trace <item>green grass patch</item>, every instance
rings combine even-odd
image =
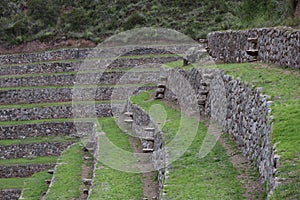
[[[64,199],[68,199],[79,198],[80,192],[80,186],[82,182],[81,178],[83,159],[84,152],[82,148],[81,142],[73,145],[62,154],[58,161],[58,162],[62,164],[57,167],[54,176],[54,182],[48,194],[47,195],[47,199],[51,200]]]
[[[51,142],[58,142],[71,141],[75,141],[79,139],[77,138],[76,138],[68,136],[49,136],[45,137],[33,137],[24,139],[8,140],[0,140],[0,146],[5,146],[17,144],[30,144],[34,143]]]
[[[24,181],[28,179],[26,178],[0,178],[0,189],[22,189],[24,186]]]
[[[120,103],[125,101],[123,100],[102,100],[100,101],[76,101],[58,102],[53,102],[41,103],[23,104],[16,104],[4,105],[0,105],[0,109],[8,109],[15,108],[13,109],[24,108],[32,108],[49,107],[55,106],[70,105],[91,105],[115,103]]]
[[[10,159],[0,160],[0,165],[19,165],[36,164],[43,164],[52,163],[56,163],[56,162],[58,158],[57,156],[44,156],[42,157],[24,158]]]
[[[245,190],[240,182],[238,181],[237,176],[239,175],[237,171],[230,162],[229,158],[226,154],[224,149],[218,142],[207,156],[201,159],[198,155],[200,148],[206,134],[207,129],[201,121],[199,124],[196,135],[192,143],[184,154],[170,165],[169,169],[170,173],[165,181],[166,187],[163,189],[166,194],[166,199],[244,199],[243,194]],[[165,132],[165,140],[170,143],[175,137],[179,129],[181,120],[187,121],[195,121],[195,119],[185,116],[181,119],[181,115],[179,111],[168,106],[163,102],[155,100],[150,100],[150,92],[145,92],[137,96],[131,97],[131,101],[135,104],[140,105],[143,109],[147,111],[151,110],[151,106],[158,104],[162,106],[166,113],[167,118],[162,130]]]
[[[58,123],[67,122],[80,121],[84,121],[88,122],[93,121],[95,120],[92,118],[59,118],[57,119],[53,118],[51,119],[45,119],[33,120],[15,121],[4,121],[0,122],[0,126],[12,126],[19,125],[30,124],[47,123]]]
[[[36,200],[40,199],[43,193],[47,191],[48,187],[48,184],[44,182],[46,181],[45,180],[53,178],[51,177],[53,176],[46,171],[43,171],[41,172],[36,173],[29,178],[24,181],[24,187],[22,193],[22,197],[25,199]]]
[[[100,85],[94,84],[79,85],[59,86],[55,86],[51,85],[47,86],[30,86],[8,87],[4,87],[0,88],[0,91],[17,90],[25,90],[36,89],[40,89],[57,88],[90,88],[107,87],[122,87],[139,86],[153,86],[157,84],[153,84],[149,83],[151,84],[124,84],[120,85],[112,84],[98,84]]]
[[[5,75],[0,76],[0,78],[15,78],[34,77],[42,77],[40,78],[52,76],[69,75],[91,74],[91,73],[95,74],[96,73],[107,73],[120,72],[124,72],[124,73],[129,71],[132,72],[152,72],[159,71],[159,68],[137,68],[127,67],[125,68],[121,68],[103,69],[89,69],[85,70],[83,69],[80,71],[63,72],[47,73],[28,74],[23,74]]]
[[[95,172],[94,184],[90,199],[127,199],[138,200],[142,199],[143,195],[143,189],[142,178],[140,173],[130,173],[113,169],[100,162],[98,162]],[[122,149],[129,152],[134,152],[130,144],[128,139],[128,135],[124,134],[120,128],[117,125],[114,118],[103,118],[98,120],[100,125],[98,128],[98,131],[104,131],[107,137],[113,144]]]
[[[300,119],[300,74],[298,70],[284,68],[267,64],[259,63],[243,63],[241,64],[223,64],[211,66],[207,66],[204,68],[216,68],[223,69],[225,73],[245,81],[254,87],[262,89],[262,93],[268,95],[273,102],[271,106],[272,111],[271,114],[274,118],[272,129],[272,144],[277,143],[277,150],[281,157],[277,176],[289,179],[284,184],[277,189],[272,197],[274,199],[300,199],[300,158]],[[178,62],[167,63],[168,67],[177,67],[187,69],[191,69],[193,66],[182,67],[182,63]]]
[[[59,60],[55,60],[36,62],[27,63],[17,64],[9,64],[1,65],[1,67],[15,66],[19,66],[34,65],[40,64],[59,63],[79,63],[85,61],[89,62],[90,61],[98,61],[110,59],[114,59],[109,57],[107,58],[89,58],[75,59]],[[145,54],[143,55],[139,55],[121,56],[116,58],[115,60],[120,59],[135,59],[152,58],[159,58],[172,57],[183,56],[179,54]]]

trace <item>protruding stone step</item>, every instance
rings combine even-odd
[[[93,157],[86,156],[82,158],[85,160],[91,160],[92,158]]]
[[[54,174],[54,170],[48,170],[48,174]]]
[[[147,127],[143,129],[146,131],[149,131],[154,132],[155,130],[155,128],[151,127]]]
[[[125,119],[124,122],[130,124],[134,123],[133,122],[133,119]]]
[[[127,117],[133,117],[133,113],[131,112],[126,112],[123,114]]]
[[[89,194],[89,190],[87,189],[83,189],[83,194],[89,195],[87,194]]]
[[[251,56],[258,56],[258,49],[248,49],[250,50],[246,50],[246,53]]]
[[[92,179],[83,179],[83,183],[86,185],[92,185]]]
[[[143,152],[145,153],[149,153],[154,151],[154,149],[150,148],[143,148]]]
[[[164,95],[162,94],[156,94],[158,95],[154,98],[157,99],[163,99],[164,97]]]
[[[165,90],[165,88],[157,88],[156,90],[156,94],[164,94]]]
[[[51,179],[46,179],[45,182],[46,184],[50,185],[51,183]]]
[[[141,139],[154,142],[155,138],[153,137],[145,137],[141,138]]]
[[[157,88],[166,88],[166,87],[165,83],[158,83],[157,86]]]
[[[248,38],[247,41],[253,43],[257,43],[258,41],[258,37],[254,37],[252,38]]]

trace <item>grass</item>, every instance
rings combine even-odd
[[[15,165],[19,165],[36,164],[43,164],[52,163],[56,163],[56,162],[58,158],[57,156],[43,156],[43,157],[25,158],[10,159],[0,160],[0,165],[6,165],[4,166]]]
[[[0,109],[12,109],[10,108],[18,109],[22,108],[23,109],[28,108],[32,108],[49,107],[55,106],[70,105],[87,105],[108,104],[112,102],[117,102],[115,103],[122,102],[122,100],[118,101],[119,100],[102,100],[100,101],[80,101],[74,102],[76,101],[56,102],[39,103],[25,104],[16,104],[4,105],[0,105]]]
[[[271,136],[272,144],[277,144],[276,147],[278,153],[281,157],[279,161],[280,165],[276,176],[289,179],[283,182],[285,183],[276,189],[274,194],[271,199],[300,199],[300,158],[300,94],[300,74],[298,70],[284,68],[267,64],[259,63],[244,63],[240,64],[224,64],[212,66],[206,66],[206,68],[216,68],[223,69],[228,74],[247,82],[257,88],[262,88],[262,93],[268,95],[273,102],[271,105],[273,120],[272,132]],[[168,67],[173,67],[182,66],[181,62],[172,62]],[[186,69],[192,68],[192,66],[188,66]]]
[[[39,172],[32,175],[32,177],[28,178],[24,181],[24,187],[22,193],[22,197],[25,199],[35,200],[39,200],[44,192],[46,192],[48,188],[48,184],[44,182],[46,181],[45,180],[53,178],[51,177],[53,176],[46,171],[41,171],[43,172]]]
[[[54,182],[47,195],[47,200],[55,200],[62,199],[60,200],[68,199],[79,198],[80,192],[80,186],[82,182],[81,178],[83,159],[84,152],[82,149],[81,143],[77,143],[68,148],[70,149],[65,150],[57,162],[63,163],[57,167],[54,176]]]
[[[24,181],[28,179],[26,178],[0,178],[0,189],[22,189],[24,186]]]
[[[168,199],[243,199],[244,190],[241,183],[237,180],[238,172],[232,165],[229,160],[229,158],[221,144],[217,143],[210,153],[205,157],[201,159],[198,155],[200,148],[207,131],[207,129],[201,121],[199,125],[193,141],[184,154],[170,165],[169,168],[170,173],[165,181],[166,186],[164,187],[164,191],[166,194],[165,198]],[[145,92],[140,95],[132,97],[131,100],[134,104],[140,105],[144,110],[148,111],[154,105],[161,104],[167,115],[166,121],[162,130],[164,130],[166,142],[169,143],[173,139],[179,129],[181,115],[179,111],[168,106],[163,102],[155,100],[149,102],[150,96],[150,92]],[[194,121],[196,119],[184,116],[181,120]]]
[[[65,122],[82,121],[94,121],[94,119],[92,118],[56,118],[58,119],[53,118],[51,119],[45,119],[33,120],[15,121],[4,121],[0,122],[0,126],[12,126],[28,124],[48,123],[61,123]]]
[[[50,85],[44,86],[28,86],[10,87],[4,87],[0,88],[0,91],[17,90],[21,90],[38,89],[56,88],[89,88],[106,87],[121,87],[138,86],[153,86],[156,84],[125,84],[121,85],[113,84],[87,84],[83,85],[74,85],[64,86],[66,85],[58,86],[54,86]]]
[[[120,72],[124,72],[124,73],[130,70],[130,72],[146,72],[159,71],[159,68],[137,68],[127,67],[125,68],[121,68],[103,69],[99,69],[91,70],[93,69],[88,70],[74,71],[68,72],[64,72],[46,73],[26,74],[22,74],[4,75],[0,75],[0,78],[15,78],[34,77],[45,77],[54,76],[67,75],[71,75],[97,73],[103,73]]]
[[[108,59],[114,59],[109,57],[107,58],[89,58],[75,59],[59,60],[55,60],[36,62],[27,63],[15,64],[9,64],[1,65],[0,67],[7,67],[18,66],[35,65],[40,64],[59,63],[79,63],[83,61],[98,61]],[[146,54],[144,55],[140,55],[122,56],[115,58],[118,59],[135,59],[152,58],[160,58],[169,57],[173,57],[182,56],[178,54]],[[30,52],[29,54],[31,54]],[[12,55],[14,55],[13,53]],[[16,55],[18,55],[17,53]]]
[[[58,142],[71,141],[75,141],[79,139],[73,137],[67,136],[48,136],[46,137],[33,137],[24,139],[8,140],[0,140],[0,146],[5,146],[17,144],[29,144],[34,143],[51,142]]]
[[[141,174],[137,173],[130,173],[113,169],[100,162],[97,163],[97,168],[95,171],[95,177],[93,181],[93,187],[90,199],[127,199],[138,200],[142,199],[143,195],[143,187]],[[114,144],[120,148],[125,150],[129,152],[133,151],[128,139],[128,136],[122,132],[122,130],[118,127],[113,118],[103,118],[98,120],[101,127],[98,127],[98,131],[104,131],[109,140]]]

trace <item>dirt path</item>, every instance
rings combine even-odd
[[[142,176],[143,182],[144,198],[146,198],[149,200],[156,199],[158,192],[158,183],[155,179],[156,174],[154,170],[153,172],[151,172],[143,173]],[[133,137],[129,137],[129,141],[134,151],[134,153],[143,153],[141,144],[139,138]],[[141,164],[143,164],[142,162]]]

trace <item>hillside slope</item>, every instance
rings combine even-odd
[[[108,37],[117,33],[137,27],[143,27],[147,26],[158,27],[171,28],[181,32],[195,39],[204,38],[208,32],[217,30],[236,29],[258,26],[293,25],[291,21],[285,20],[292,16],[296,6],[295,0],[256,1],[244,0],[217,0],[213,1],[207,0],[196,1],[188,0],[175,1],[141,0],[118,0],[110,1],[88,0],[84,1],[76,0],[72,1],[64,0],[31,0],[27,1],[23,0],[4,0],[0,2],[0,23],[1,27],[0,34],[0,40],[1,46],[8,46],[12,44],[20,44],[26,42],[35,40],[44,41],[63,41],[69,39],[86,39],[97,43]]]

